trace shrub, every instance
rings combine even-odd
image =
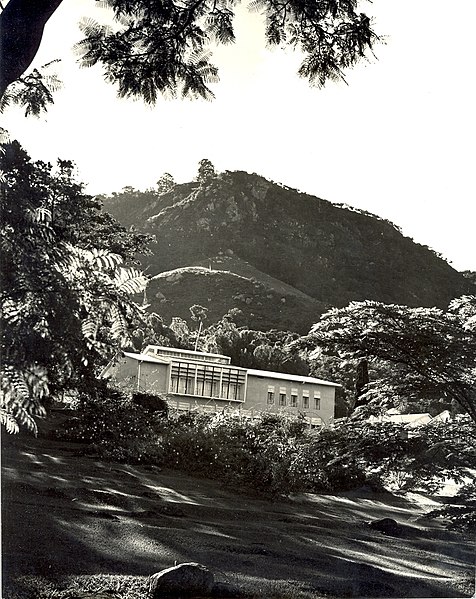
[[[179,416],[171,420],[163,437],[163,458],[167,464],[190,472],[203,474],[213,478],[217,478],[235,486],[244,486],[258,493],[286,493],[297,489],[297,481],[293,474],[292,464],[299,451],[299,439],[303,438],[304,423],[300,420],[288,417],[264,414],[252,420],[236,414],[223,412],[215,415],[197,414],[193,413]]]
[[[79,406],[77,415],[63,424],[57,435],[64,439],[88,443],[94,451],[102,457],[120,461],[140,462],[160,460],[160,436],[165,420],[161,412],[150,412],[134,402],[132,398],[121,390],[104,384],[92,393],[79,397]]]
[[[86,442],[103,457],[120,461],[153,463],[220,480],[229,485],[267,495],[288,494],[294,492],[333,492],[353,489],[365,485],[381,488],[391,485],[393,489],[435,491],[449,478],[462,483],[471,473],[471,468],[476,462],[476,427],[467,416],[450,423],[437,423],[413,430],[411,436],[402,425],[385,422],[371,424],[354,418],[344,419],[331,428],[309,430],[302,418],[280,414],[263,414],[252,419],[246,418],[236,412],[171,414],[167,419],[161,412],[146,410],[124,392],[104,385],[90,396],[82,398],[78,415],[63,426],[61,437]]]
[[[139,406],[146,411],[151,412],[158,412],[162,415],[167,417],[169,409],[167,401],[160,395],[144,392],[134,392],[132,395],[132,399],[135,404]]]

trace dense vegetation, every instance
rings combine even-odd
[[[196,413],[164,415],[139,409],[130,396],[113,389],[104,389],[101,398],[84,397],[78,415],[58,433],[61,437],[88,443],[89,449],[105,458],[132,463],[146,463],[175,468],[222,481],[234,488],[265,495],[280,495],[295,492],[334,492],[359,488],[365,485],[374,490],[389,488],[395,491],[421,490],[435,492],[450,478],[463,484],[460,507],[454,510],[454,522],[472,523],[468,515],[474,512],[474,465],[476,458],[476,425],[465,415],[449,423],[436,422],[411,434],[401,425],[385,422],[370,424],[362,418],[345,419],[330,429],[309,429],[302,418],[283,415],[263,414],[257,418],[249,419],[232,412],[224,412],[213,415]]]
[[[0,421],[9,432],[17,432],[20,425],[36,430],[35,417],[44,415],[44,402],[51,397],[60,397],[77,389],[94,387],[98,371],[119,347],[131,342],[131,330],[145,319],[142,312],[130,295],[144,288],[145,279],[134,263],[136,253],[145,251],[148,238],[141,234],[129,233],[102,209],[99,202],[83,193],[82,186],[75,180],[73,164],[59,160],[56,167],[42,162],[32,162],[17,142],[4,145],[0,167],[3,174],[2,191],[1,270],[2,349]]]

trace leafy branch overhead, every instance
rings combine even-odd
[[[235,41],[233,22],[237,0],[117,0],[105,0],[101,4],[110,8],[114,17],[108,24],[102,24],[90,19],[83,19],[80,26],[85,38],[75,46],[82,66],[102,65],[107,80],[118,85],[119,97],[141,97],[146,103],[154,104],[159,94],[179,95],[209,99],[214,96],[209,86],[218,79],[218,71],[211,61],[211,50],[215,44],[227,44]],[[357,0],[256,0],[250,4],[250,8],[263,14],[266,19],[266,39],[269,46],[288,46],[299,50],[305,55],[298,73],[320,87],[330,80],[344,80],[344,71],[368,55],[379,38],[373,30],[370,18],[359,11]],[[3,74],[0,84],[0,95],[25,72],[33,60],[42,37],[44,25],[60,4],[62,0],[41,0],[33,10],[26,0],[10,0],[0,16],[1,47],[0,70]]]
[[[62,83],[57,74],[52,68],[52,65],[59,62],[59,60],[54,60],[38,69],[34,69],[29,73],[21,77],[8,86],[0,100],[0,114],[9,106],[13,104],[25,107],[25,116],[39,116],[42,112],[46,111],[49,105],[54,103],[54,93],[62,88]]]

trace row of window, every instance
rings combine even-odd
[[[154,356],[187,360],[190,359],[194,361],[206,362],[226,365],[230,364],[230,358],[225,356],[205,354],[192,352],[189,350],[182,351],[174,348],[164,348],[157,346],[148,346],[145,351],[145,352]]]
[[[195,364],[173,361],[169,391],[173,393],[239,401],[243,400],[245,377],[244,372],[230,367],[222,366],[214,366],[210,364]]]
[[[310,409],[310,401],[309,392],[304,390],[302,396],[301,405],[299,405],[299,401],[297,389],[292,389],[289,398],[285,388],[280,388],[276,398],[275,387],[268,387],[267,404],[270,405],[275,405],[277,400],[277,405],[280,407],[284,407],[288,406],[294,408],[301,407],[304,409]],[[321,406],[321,399],[319,391],[315,391],[313,399],[313,409],[320,410]]]

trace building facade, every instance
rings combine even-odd
[[[105,369],[103,376],[126,389],[165,395],[171,408],[183,411],[198,410],[214,412],[226,409],[235,409],[250,417],[260,412],[302,414],[310,425],[316,426],[329,423],[334,417],[336,383],[315,378],[232,366],[228,356],[150,345],[141,353],[125,352]]]

